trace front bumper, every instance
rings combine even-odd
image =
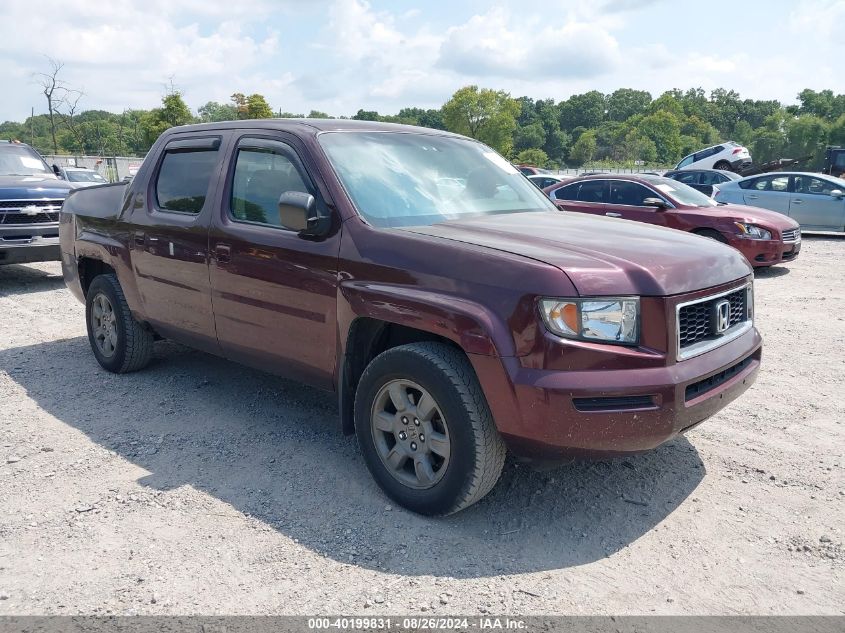
[[[801,241],[791,242],[784,242],[780,240],[755,240],[736,237],[728,243],[742,253],[753,267],[765,267],[794,260],[800,252],[801,246]]]
[[[0,226],[0,264],[14,264],[61,260],[59,240],[59,229],[57,223],[34,225],[16,225]]]
[[[755,327],[729,343],[694,358],[664,366],[636,369],[593,370],[572,372],[523,368],[518,358],[492,359],[504,369],[499,376],[490,358],[475,356],[471,358],[484,388],[499,430],[512,452],[521,457],[551,461],[571,457],[606,457],[650,450],[707,419],[738,397],[754,383],[760,367],[762,340]]]

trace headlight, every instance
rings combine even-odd
[[[639,297],[629,297],[627,298],[541,299],[540,304],[541,315],[548,329],[555,334],[572,339],[627,344],[637,343],[639,334]]]
[[[771,234],[769,231],[755,225],[736,222],[735,224],[739,229],[741,234],[746,237],[752,239],[761,239],[766,240],[771,239]]]

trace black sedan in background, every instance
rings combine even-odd
[[[721,170],[709,169],[682,169],[680,170],[673,170],[665,173],[664,176],[681,182],[703,193],[708,196],[713,197],[715,192],[718,188],[719,184],[730,181],[740,180],[742,177],[733,172]]]

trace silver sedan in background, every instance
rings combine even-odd
[[[796,220],[804,230],[831,231],[845,231],[845,180],[823,174],[799,172],[772,172],[720,184],[719,189],[715,196],[717,202],[740,204],[764,208],[784,214]]]

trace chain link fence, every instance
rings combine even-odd
[[[67,155],[45,155],[44,158],[48,164],[57,166],[61,169],[72,167],[85,168],[95,170],[110,182],[117,182],[135,176],[143,161],[143,157],[114,157]]]

